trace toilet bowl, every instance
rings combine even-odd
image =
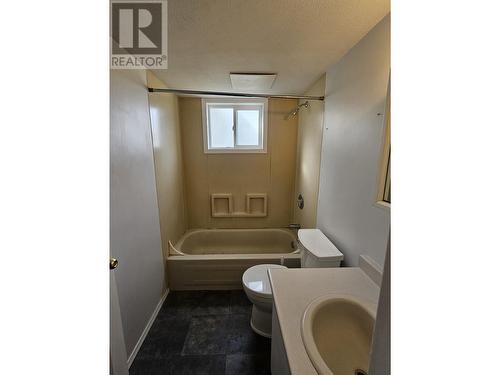
[[[252,303],[253,305],[250,325],[254,332],[265,337],[271,337],[272,325],[272,314],[273,298],[268,273],[268,269],[280,268],[285,269],[288,267],[274,264],[261,264],[249,268],[243,273],[242,281],[244,290],[248,298]]]

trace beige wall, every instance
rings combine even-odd
[[[203,148],[201,98],[179,98],[179,108],[182,139],[188,226],[190,228],[244,228],[281,227],[289,224],[292,217],[292,209],[291,205],[294,186],[296,147],[297,137],[297,117],[285,121],[284,116],[298,104],[295,100],[268,100],[268,152],[264,154],[205,154]],[[233,193],[234,211],[245,211],[245,193],[268,193],[268,216],[261,218],[211,218],[210,197],[211,193]]]
[[[306,108],[302,107],[299,113],[298,128],[297,155],[297,160],[295,193],[293,198],[294,214],[293,222],[300,223],[302,228],[315,228],[316,222],[320,168],[323,127],[324,101],[309,101],[310,107]],[[325,94],[325,88],[326,74],[323,74],[304,95],[321,96]],[[301,193],[304,199],[304,206],[301,210],[297,204],[297,196]],[[302,99],[301,103],[306,102]]]
[[[163,254],[166,258],[168,251],[168,241],[176,242],[186,230],[185,206],[183,182],[183,169],[177,95],[172,94],[160,93],[149,93],[149,100],[156,178]],[[149,71],[147,77],[149,87],[166,88],[165,84]]]

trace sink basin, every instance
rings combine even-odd
[[[360,375],[368,373],[371,343],[376,311],[376,305],[359,299],[353,296],[336,294],[323,296],[313,301],[306,309],[303,316],[301,331],[303,341],[308,355],[318,374],[323,375]]]

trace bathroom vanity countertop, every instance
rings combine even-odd
[[[317,374],[309,358],[301,337],[301,324],[303,313],[310,302],[323,295],[334,293],[354,295],[374,304],[378,304],[379,286],[375,283],[358,267],[342,267],[338,268],[330,268],[272,269],[268,271],[270,278],[276,312],[279,322],[290,369],[292,375],[300,375]]]

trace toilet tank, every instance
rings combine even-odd
[[[301,268],[318,268],[339,267],[341,262],[343,259],[343,255],[331,241],[325,236],[321,230],[317,229],[300,229],[298,232],[299,246],[301,253]]]

